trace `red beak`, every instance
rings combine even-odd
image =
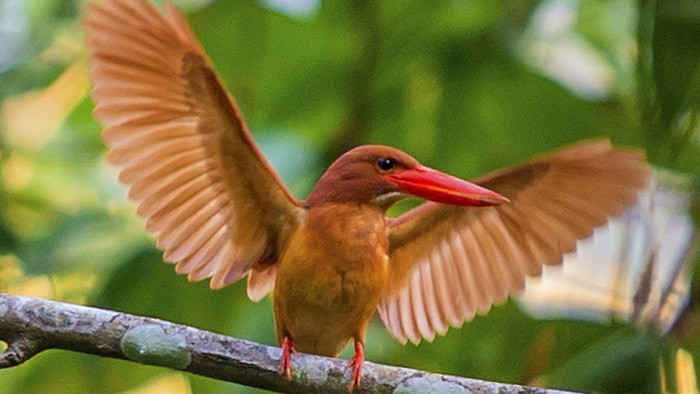
[[[385,178],[393,182],[404,192],[433,201],[447,204],[469,206],[484,206],[499,205],[511,200],[499,194],[475,184],[460,179],[436,170],[423,166],[418,167],[391,174],[385,175]]]

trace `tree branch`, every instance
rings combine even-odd
[[[0,356],[0,368],[5,368],[18,365],[26,361],[42,350],[39,345],[39,342],[29,339],[19,337],[9,341],[8,347]]]
[[[36,298],[0,294],[0,339],[8,343],[8,348],[0,356],[0,369],[18,365],[45,349],[56,348],[134,361],[144,364],[157,365],[218,379],[279,392],[294,393],[346,393],[350,376],[347,361],[298,353],[293,356],[293,378],[290,383],[278,375],[280,349],[229,337],[161,320]],[[488,382],[366,362],[363,370],[362,391],[382,393],[416,392],[485,393],[563,393],[559,391]]]

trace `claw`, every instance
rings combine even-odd
[[[286,375],[288,381],[292,381],[291,374],[291,354],[296,352],[293,343],[292,339],[289,335],[285,335],[284,340],[282,347],[282,353],[280,361],[280,366],[279,375]]]
[[[355,389],[355,388],[359,390],[361,386],[361,380],[362,368],[364,360],[364,345],[360,342],[355,341],[355,356],[351,360],[348,365],[348,366],[352,368],[352,373],[351,382],[349,388],[349,392],[352,393]]]

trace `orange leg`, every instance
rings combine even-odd
[[[355,388],[360,389],[361,383],[362,366],[364,361],[364,346],[362,342],[356,341],[355,344],[355,355],[350,362],[349,365],[352,369],[352,373],[351,382],[348,390],[352,393]]]
[[[280,361],[280,375],[286,375],[288,381],[292,381],[291,374],[291,354],[296,352],[293,343],[292,338],[287,334],[285,334],[283,343],[282,348],[282,353]]]

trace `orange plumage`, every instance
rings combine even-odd
[[[363,343],[368,323],[374,313],[387,283],[389,270],[383,212],[374,208],[347,204],[325,204],[320,207],[310,209],[305,221],[293,235],[289,246],[281,260],[275,285],[274,305],[277,331],[280,344],[285,334],[290,335],[299,351],[332,356],[339,354],[351,338]]]
[[[335,357],[351,339],[356,342],[351,389],[360,384],[364,341],[369,320],[376,310],[394,338],[415,343],[445,332],[450,324],[458,326],[523,286],[526,275],[538,275],[543,264],[555,264],[583,238],[635,200],[637,191],[647,183],[650,172],[641,151],[614,149],[604,140],[581,143],[529,162],[482,177],[470,183],[426,167],[400,150],[382,146],[359,146],[340,157],[321,178],[306,201],[295,200],[257,149],[232,97],[228,94],[182,16],[167,2],[163,13],[146,0],[109,0],[90,6],[86,19],[96,117],[105,125],[103,137],[109,147],[108,160],[121,168],[120,180],[130,186],[129,197],[138,204],[137,213],[146,220],[146,228],[155,234],[165,259],[176,264],[176,271],[195,281],[211,277],[211,288],[218,289],[248,275],[248,297],[258,301],[274,288],[275,323],[279,342],[284,349],[280,370],[289,376],[292,349]],[[388,206],[411,195],[432,200],[396,219],[384,217]]]

